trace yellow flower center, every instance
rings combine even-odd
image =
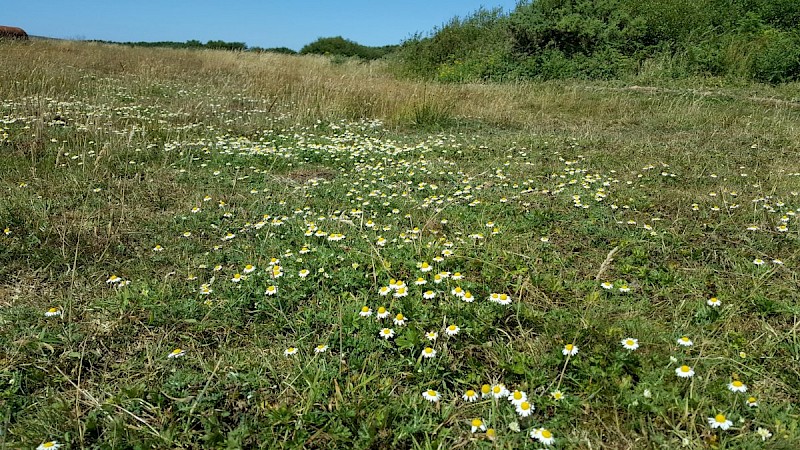
[[[400,321],[404,320],[404,316],[402,314],[397,314],[396,319],[396,320]]]
[[[436,392],[433,390],[428,390],[427,392],[428,396],[434,397],[436,396]]]
[[[433,352],[433,349],[429,347],[428,347],[424,349],[425,353],[429,354]]]
[[[487,394],[491,391],[491,387],[487,384],[483,384],[481,388],[482,393]]]
[[[552,437],[552,433],[548,430],[542,430],[541,432],[541,436],[546,439],[550,439]]]
[[[567,344],[565,347],[566,350],[568,351],[572,351],[574,347],[572,344]]]
[[[518,391],[515,391],[513,395],[514,399],[516,400],[520,400],[522,398],[522,394]]]
[[[628,339],[627,338],[626,343],[628,346],[632,346],[634,345],[634,341],[632,339]]]
[[[682,372],[687,373],[691,370],[690,367],[686,365],[682,365],[680,368],[681,373]]]
[[[480,419],[473,419],[471,423],[472,426],[474,427],[478,427],[482,426],[482,420]]]
[[[758,400],[754,397],[749,397],[748,400],[749,403],[756,403],[757,401]]]
[[[379,307],[378,310],[378,314],[384,314],[386,311],[387,310],[383,307]]]
[[[361,311],[365,313],[369,311],[369,307],[367,306],[363,306]]]
[[[738,388],[743,386],[743,383],[741,381],[737,380],[736,380],[732,382],[732,384],[733,386]]]
[[[722,414],[719,414],[715,416],[715,421],[718,423],[723,423],[726,421],[726,417]]]
[[[178,348],[177,348],[175,349],[174,349],[172,353],[174,354],[181,353],[182,349]]]
[[[526,401],[521,403],[520,408],[523,410],[528,410],[530,409],[530,405],[528,401],[527,403]]]
[[[50,448],[55,446],[54,442],[47,442],[42,445],[42,447],[46,448]]]
[[[455,325],[451,325],[447,328],[451,331],[455,331],[456,327]]]
[[[494,429],[492,428],[488,429],[487,429],[486,433],[487,437],[493,438],[495,435],[496,434]]]
[[[469,397],[473,397],[475,396],[475,392],[473,390],[470,390],[466,391],[466,396]]]
[[[54,313],[58,311],[57,308],[50,308],[49,311],[50,313]]]
[[[494,386],[492,389],[494,393],[498,393],[502,391],[501,390],[500,386]]]

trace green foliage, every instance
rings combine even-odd
[[[571,78],[612,79],[638,75],[643,67],[662,66],[667,76],[709,75],[740,78],[775,83],[798,80],[800,41],[796,27],[800,20],[800,2],[780,0],[540,0],[520,3],[514,10],[506,14],[499,10],[480,10],[464,19],[455,18],[425,37],[418,35],[403,43],[396,59],[395,69],[399,74],[451,82],[490,80]]]
[[[397,46],[389,46],[375,47],[365,46],[344,38],[340,36],[320,38],[313,42],[305,46],[300,50],[299,54],[309,54],[328,55],[344,57],[356,57],[367,60],[373,60],[382,58],[394,50]]]
[[[204,44],[197,40],[187,40],[186,42],[166,41],[144,42],[146,41],[132,42],[123,42],[123,43],[108,41],[93,41],[102,43],[119,44],[137,47],[150,47],[179,48],[200,49],[204,48],[209,49],[236,51],[243,51],[248,49],[247,45],[242,42],[228,42],[220,40],[210,40]]]
[[[262,48],[262,47],[252,47],[248,50],[257,53],[274,53],[292,55],[296,55],[298,52],[294,50],[287,47]]]

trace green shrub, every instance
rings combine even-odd
[[[749,79],[774,83],[800,79],[798,72],[800,45],[797,28],[800,18],[800,3],[795,0],[536,0],[519,3],[513,11],[505,14],[500,10],[480,10],[464,19],[455,18],[425,37],[418,35],[402,44],[392,66],[398,74],[439,80],[445,82],[463,82],[527,78],[531,79],[574,78],[608,79],[637,75],[645,67],[649,77],[657,67],[664,67],[669,77],[704,75]]]
[[[356,57],[368,60],[373,60],[382,58],[394,50],[396,46],[371,47],[362,45],[350,40],[344,38],[340,36],[320,38],[302,48],[299,53],[304,54],[332,55],[342,57]]]
[[[752,70],[753,79],[764,82],[775,83],[800,80],[800,32],[787,32],[772,29],[765,31],[759,42],[761,46],[753,59]]]

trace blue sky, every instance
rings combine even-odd
[[[500,7],[507,11],[513,9],[518,0],[339,0],[234,1],[185,0],[4,0],[0,17],[0,25],[19,26],[33,35],[72,39],[95,39],[117,41],[153,41],[220,40],[246,43],[250,46],[271,47],[285,46],[296,50],[320,37],[341,36],[366,45],[396,44],[417,32],[426,32],[455,16],[465,16],[482,6],[487,8]]]

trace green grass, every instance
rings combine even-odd
[[[553,432],[557,448],[791,448],[799,445],[797,403],[800,386],[797,289],[799,256],[800,168],[796,87],[744,86],[700,93],[695,86],[654,86],[650,89],[578,82],[527,85],[415,86],[426,98],[387,104],[399,85],[387,76],[334,65],[325,71],[353,71],[340,91],[329,92],[323,73],[282,86],[243,82],[262,59],[230,62],[231,54],[113,48],[95,45],[68,44],[76,56],[71,67],[23,57],[67,44],[39,43],[5,45],[0,65],[23,59],[34,70],[1,75],[0,126],[0,245],[0,414],[2,446],[30,448],[53,439],[71,448],[540,448],[528,433],[542,426]],[[535,411],[521,419],[506,399],[462,400],[465,391],[499,383],[526,392]],[[377,114],[356,120],[346,97],[362,79],[371,103],[359,111]],[[408,296],[379,295],[392,279],[406,281]],[[726,431],[711,428],[707,419],[723,412],[734,424]],[[473,418],[481,418],[497,437],[470,432]],[[289,64],[323,64],[316,59],[291,58],[279,61],[290,74]],[[692,367],[696,376],[682,380],[674,372],[683,363]],[[747,394],[728,391],[727,384],[738,379],[748,386]],[[136,60],[160,61],[162,71],[146,71]],[[476,298],[468,303],[450,293],[458,286]],[[488,301],[492,293],[509,295],[509,306]],[[639,349],[626,351],[620,341],[638,338]],[[429,403],[421,393],[435,389],[442,399]],[[378,337],[384,326],[395,330],[392,340]],[[391,311],[388,319],[375,319],[380,305]],[[568,359],[561,351],[569,343],[579,351]],[[408,318],[404,326],[391,324],[397,312]],[[452,276],[436,284],[434,275],[445,270]],[[444,331],[452,323],[461,329],[454,337]],[[426,346],[436,350],[435,358],[422,358]],[[764,445],[757,429],[773,433]],[[256,269],[235,283],[248,264]],[[676,345],[686,335],[694,346]]]

